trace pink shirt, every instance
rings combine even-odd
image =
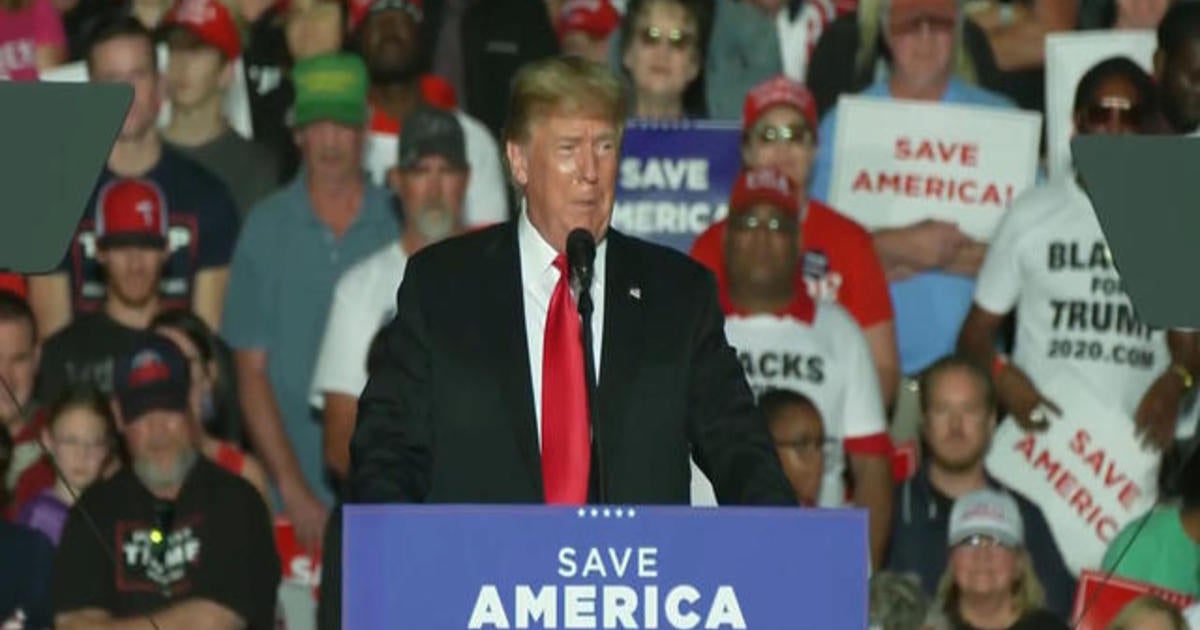
[[[66,47],[66,39],[60,18],[49,0],[33,0],[31,4],[24,9],[14,12],[0,10],[0,79],[23,81],[37,80],[37,73],[35,51],[38,47],[53,46]]]

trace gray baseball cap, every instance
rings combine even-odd
[[[466,153],[464,131],[454,112],[429,106],[421,106],[409,114],[403,121],[400,134],[397,166],[401,168],[411,168],[422,158],[430,156],[442,156],[453,166],[464,169],[468,168]]]
[[[949,546],[955,546],[975,535],[991,536],[1008,547],[1019,547],[1024,545],[1023,522],[1016,501],[1007,493],[987,489],[972,492],[957,499],[952,509],[949,524]]]

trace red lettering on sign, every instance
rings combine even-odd
[[[1089,455],[1088,455],[1083,458],[1084,463],[1089,465],[1097,476],[1098,478],[1101,474],[1101,469],[1105,459],[1105,453],[1103,449],[1098,449]]]
[[[1111,517],[1106,516],[1097,523],[1096,528],[1096,532],[1101,541],[1105,543],[1111,543],[1113,537],[1118,530],[1116,521]]]
[[[1028,434],[1016,444],[1013,449],[1024,454],[1027,461],[1032,461],[1034,448],[1036,439],[1033,434]]]
[[[955,163],[963,166],[974,167],[978,165],[978,145],[974,143],[949,142],[941,140],[922,139],[918,141],[914,151],[911,140],[905,136],[896,139],[894,156],[899,160],[923,161],[948,164]]]
[[[1081,455],[1085,453],[1088,444],[1090,440],[1090,435],[1084,430],[1078,430],[1069,444],[1070,450],[1075,453]]]
[[[1034,469],[1044,468],[1047,472],[1048,479],[1051,479],[1057,475],[1061,465],[1056,461],[1051,460],[1049,454],[1049,450],[1043,449],[1039,454],[1034,464]]]
[[[1135,484],[1131,482],[1127,482],[1125,486],[1118,495],[1119,502],[1128,510],[1134,510],[1134,504],[1142,495],[1140,488]]]
[[[1004,208],[1006,202],[1002,199],[999,185],[991,182],[983,182],[973,179],[953,179],[915,173],[887,172],[871,172],[864,169],[857,173],[851,185],[851,192],[873,194],[893,194],[910,198],[925,199],[971,206],[989,206],[997,208]],[[1011,202],[1011,186],[1007,186],[1009,199]]]
[[[1072,473],[1064,469],[1061,476],[1059,476],[1058,481],[1054,483],[1054,488],[1058,494],[1064,498],[1069,498],[1072,492],[1074,492],[1078,486],[1078,482]]]

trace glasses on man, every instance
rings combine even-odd
[[[981,548],[1002,548],[1011,549],[1012,547],[1006,544],[996,537],[985,534],[973,534],[956,545],[960,547]]]
[[[802,123],[797,123],[790,125],[782,125],[760,124],[754,128],[752,134],[760,143],[769,144],[781,143],[792,145],[811,145],[815,138],[812,130]]]
[[[648,26],[639,31],[638,35],[642,44],[649,47],[657,46],[661,42],[666,42],[669,47],[675,50],[682,51],[690,49],[695,39],[694,34],[679,28],[666,29],[655,26]]]
[[[1104,97],[1088,106],[1085,113],[1087,122],[1092,126],[1100,126],[1114,122],[1126,127],[1138,128],[1144,120],[1145,109],[1139,103],[1135,103],[1124,97]]]
[[[763,228],[772,233],[795,231],[797,225],[797,218],[780,213],[766,217],[761,217],[750,212],[731,215],[729,219],[729,226],[736,231],[751,231]]]

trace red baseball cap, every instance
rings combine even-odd
[[[98,195],[96,218],[96,235],[100,245],[106,247],[129,245],[165,246],[168,222],[166,203],[160,189],[153,182],[142,179],[118,179],[107,184]]]
[[[562,7],[557,25],[558,34],[561,38],[566,32],[574,30],[582,31],[592,37],[600,39],[608,37],[619,25],[621,17],[609,0],[566,0]]]
[[[163,24],[165,28],[180,28],[190,33],[203,43],[216,48],[228,59],[236,59],[241,53],[242,48],[239,30],[229,9],[217,0],[179,0],[164,17]]]
[[[764,112],[776,106],[788,106],[794,108],[800,112],[811,130],[815,133],[818,126],[816,102],[812,94],[804,85],[783,75],[779,75],[757,85],[748,92],[744,101],[742,126],[744,131],[752,128]]]
[[[763,167],[742,171],[735,183],[732,191],[729,210],[731,213],[745,211],[756,205],[764,204],[795,214],[800,212],[798,189],[794,181],[782,171],[774,167]]]
[[[378,12],[391,9],[401,10],[408,14],[418,23],[422,22],[424,17],[423,0],[347,0],[348,6],[351,32],[357,30],[369,15]]]

